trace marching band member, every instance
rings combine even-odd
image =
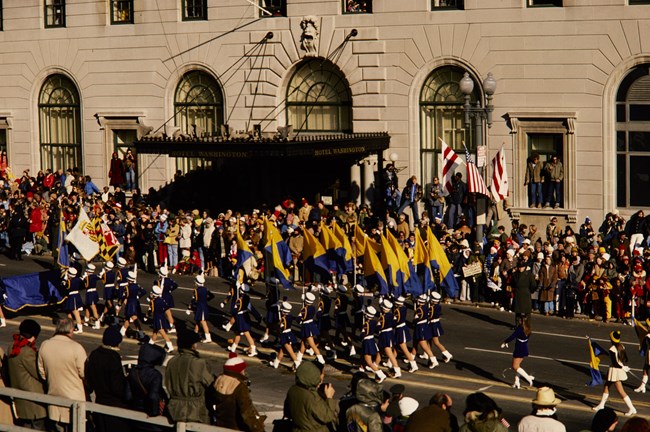
[[[84,321],[86,324],[89,322],[91,313],[94,320],[92,328],[95,329],[100,329],[100,322],[96,304],[99,302],[99,296],[97,292],[97,284],[99,280],[98,276],[94,274],[96,268],[94,264],[88,263],[86,267],[86,271],[83,278],[86,290],[86,295],[85,304],[86,308]]]
[[[433,291],[430,296],[429,319],[431,328],[432,344],[439,349],[444,357],[444,362],[447,363],[452,359],[452,354],[441,344],[439,339],[444,333],[440,319],[442,313],[442,309],[440,304],[441,294],[437,292]]]
[[[316,355],[317,359],[321,364],[325,364],[325,361],[315,342],[314,338],[319,336],[318,326],[316,322],[315,322],[317,310],[313,305],[316,299],[315,295],[310,292],[306,292],[304,300],[304,305],[300,313],[301,337],[300,351],[297,354],[298,361],[301,362],[308,345],[313,350]]]
[[[257,355],[255,343],[250,333],[251,326],[250,313],[253,313],[258,319],[262,319],[257,312],[252,306],[250,302],[250,297],[248,293],[250,289],[248,285],[242,284],[239,289],[239,296],[236,301],[234,306],[235,316],[235,324],[234,324],[236,335],[233,341],[233,344],[229,346],[228,351],[235,352],[243,334],[249,344],[248,356],[252,357]]]
[[[627,373],[630,369],[626,364],[628,360],[625,350],[625,348],[621,342],[621,332],[617,330],[610,333],[611,346],[609,350],[610,359],[611,363],[608,372],[607,379],[604,385],[602,397],[599,404],[591,409],[597,411],[603,409],[609,396],[609,389],[613,383],[617,391],[627,406],[629,411],[625,413],[625,416],[631,416],[637,413],[637,412],[630,398],[623,389],[623,381],[627,381]]]
[[[286,352],[294,363],[294,369],[297,369],[301,362],[297,357],[295,351],[294,353],[293,345],[297,343],[297,339],[292,329],[292,324],[295,319],[290,313],[292,308],[291,304],[285,301],[281,303],[280,308],[281,315],[279,323],[280,329],[280,346],[278,349],[276,358],[270,363],[271,366],[277,369],[284,356],[284,352]]]
[[[387,368],[392,366],[394,373],[393,377],[397,378],[401,377],[401,370],[395,356],[394,345],[395,347],[395,321],[392,311],[393,303],[387,299],[384,299],[380,304],[381,313],[378,319],[379,341],[379,348],[388,357],[388,362],[384,364]]]
[[[154,344],[159,335],[162,337],[165,342],[165,348],[168,353],[173,352],[173,345],[167,333],[170,327],[169,323],[165,315],[166,305],[164,300],[162,297],[162,288],[155,284],[152,289],[152,295],[150,301],[150,313],[152,317],[152,322],[153,332],[150,343]]]
[[[64,309],[70,319],[74,319],[76,323],[76,328],[73,333],[82,333],[83,331],[82,321],[80,315],[80,311],[82,311],[84,307],[82,298],[80,292],[84,287],[84,281],[78,277],[78,270],[74,267],[69,267],[67,271],[67,277],[62,281],[64,289],[67,293],[67,298],[65,302]]]
[[[400,296],[395,299],[394,316],[396,326],[395,327],[395,343],[403,352],[410,367],[411,368],[407,371],[413,373],[419,369],[414,357],[408,349],[407,345],[412,339],[410,332],[407,326],[407,309],[404,297]]]
[[[373,306],[369,306],[365,309],[364,316],[364,321],[361,328],[362,346],[362,361],[361,370],[365,368],[371,370],[375,375],[377,382],[382,383],[386,378],[386,376],[382,370],[376,364],[375,360],[378,356],[379,351],[375,340],[375,336],[377,328],[377,322],[375,319],[377,312]]]
[[[137,274],[135,271],[128,271],[127,284],[124,293],[125,301],[124,324],[120,331],[120,332],[124,337],[131,323],[136,327],[140,339],[144,336],[142,332],[142,328],[140,324],[140,318],[142,315],[139,299],[148,293],[136,282]]]
[[[178,288],[178,284],[170,278],[168,276],[168,268],[165,266],[161,266],[158,271],[159,277],[157,283],[162,289],[162,296],[165,301],[166,308],[165,315],[170,325],[168,333],[176,333],[172,311],[175,306],[175,304],[172,292]]]
[[[507,348],[510,341],[515,340],[515,348],[513,353],[512,368],[515,373],[515,379],[513,387],[519,389],[520,387],[520,376],[527,380],[530,386],[533,386],[534,376],[530,376],[521,366],[522,363],[525,357],[529,356],[528,345],[529,338],[532,331],[529,317],[525,317],[517,326],[512,334],[501,344],[501,348]]]
[[[205,283],[205,278],[201,273],[195,277],[195,284],[194,297],[192,303],[194,307],[195,332],[198,333],[201,328],[204,333],[204,337],[201,342],[208,343],[212,342],[210,332],[207,325],[208,303],[214,296],[204,285]]]
[[[414,318],[415,329],[413,338],[414,342],[412,350],[412,354],[414,357],[417,353],[417,348],[420,347],[425,351],[421,357],[429,360],[429,368],[432,369],[438,366],[438,362],[432,352],[428,341],[431,339],[431,329],[428,320],[428,314],[427,297],[425,293],[417,297]]]

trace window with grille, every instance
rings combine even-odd
[[[45,0],[45,28],[51,28],[66,27],[66,21],[65,0]]]
[[[133,12],[134,0],[111,0],[112,3],[111,8],[111,24],[133,24],[134,20]]]
[[[183,21],[208,20],[208,13],[207,4],[208,0],[183,0]]]

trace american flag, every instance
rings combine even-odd
[[[463,144],[465,149],[465,153],[467,165],[467,177],[468,193],[476,193],[488,196],[490,195],[488,190],[483,179],[478,170],[466,146]]]
[[[508,175],[506,168],[506,163],[503,145],[498,153],[497,153],[492,161],[492,167],[493,171],[490,190],[495,201],[498,202],[507,198],[509,194]]]
[[[455,173],[455,169],[463,162],[454,151],[454,150],[447,145],[443,139],[439,138],[441,144],[442,168],[441,183],[443,186],[443,195],[450,194],[453,188],[452,178]]]

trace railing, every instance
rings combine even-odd
[[[71,409],[70,418],[72,432],[86,432],[86,416],[88,412],[103,414],[123,419],[145,423],[152,425],[173,428],[178,432],[194,431],[199,432],[232,432],[231,429],[216,427],[199,423],[189,423],[179,422],[174,424],[169,422],[167,418],[163,416],[153,417],[148,417],[145,413],[103,405],[91,402],[83,401],[77,401],[61,397],[41,394],[6,387],[0,389],[0,396],[24,400]],[[34,430],[13,425],[0,424],[0,431],[12,431],[31,432]]]

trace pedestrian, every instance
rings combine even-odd
[[[431,332],[431,343],[440,350],[444,358],[444,362],[447,363],[453,358],[453,356],[440,341],[440,337],[445,334],[440,320],[442,313],[442,308],[440,304],[441,294],[437,292],[433,291],[430,296],[429,317]]]
[[[150,300],[149,313],[152,318],[152,324],[153,332],[150,343],[154,344],[159,336],[161,336],[165,342],[165,349],[167,353],[173,352],[173,345],[168,335],[170,325],[165,315],[166,304],[162,296],[162,288],[155,284],[152,289],[152,294]]]
[[[430,404],[412,413],[409,418],[405,428],[405,432],[419,432],[423,431],[434,432],[452,432],[450,417],[450,413],[440,406],[434,403],[430,403]]]
[[[346,414],[346,422],[349,430],[356,431],[379,432],[383,432],[383,422],[380,413],[380,408],[384,400],[384,393],[382,385],[370,379],[363,379],[358,382],[355,395],[357,400],[356,404],[347,409]]]
[[[170,359],[166,367],[164,384],[169,396],[168,411],[171,418],[174,422],[193,422],[209,424],[210,420],[205,397],[206,389],[214,383],[214,377],[208,367],[208,363],[200,357],[195,345],[200,341],[200,335],[191,331],[185,330],[179,333],[178,342],[179,354]]]
[[[308,346],[316,355],[317,359],[321,364],[325,364],[325,361],[315,341],[315,337],[319,336],[318,324],[315,322],[317,309],[313,305],[316,299],[315,295],[311,292],[307,292],[304,297],[304,304],[299,316],[301,329],[301,340],[300,349],[296,356],[299,363],[302,361],[303,356]]]
[[[235,330],[236,334],[232,344],[228,348],[229,351],[236,352],[239,343],[242,335],[245,337],[249,344],[248,352],[248,356],[252,357],[257,355],[257,350],[253,339],[250,333],[252,324],[250,316],[251,312],[258,320],[262,320],[259,314],[251,304],[249,295],[250,287],[246,284],[241,284],[239,287],[239,297],[236,299],[234,308],[235,314]]]
[[[126,378],[122,366],[121,357],[119,351],[119,346],[123,339],[119,327],[110,325],[103,332],[102,345],[91,352],[85,366],[85,377],[88,391],[95,394],[95,402],[104,405],[126,409],[130,407],[126,402]],[[130,424],[128,420],[94,412],[92,416],[97,432],[130,431]]]
[[[532,414],[524,417],[520,420],[518,427],[518,432],[535,432],[539,431],[552,432],[565,432],[566,428],[557,418],[557,407],[561,402],[555,395],[554,391],[550,388],[545,386],[537,390],[536,398],[532,400],[533,410]]]
[[[203,332],[203,336],[200,342],[208,343],[212,342],[211,335],[207,324],[208,310],[208,303],[214,296],[205,286],[205,278],[201,273],[195,277],[195,285],[194,296],[192,302],[194,309],[195,332],[199,333],[201,329]]]
[[[165,266],[168,261],[168,252],[167,233],[169,226],[167,220],[168,216],[164,213],[159,216],[159,220],[155,223],[154,232],[157,242],[157,252],[158,250],[157,258],[159,266]]]
[[[87,325],[90,321],[92,313],[93,322],[92,327],[94,329],[100,329],[100,324],[97,306],[99,300],[99,296],[97,292],[97,284],[99,280],[98,276],[94,274],[96,268],[94,264],[88,263],[86,267],[86,271],[83,278],[85,285],[86,291],[84,324]]]
[[[292,308],[291,304],[285,301],[281,303],[280,310],[281,314],[280,321],[280,346],[277,351],[276,358],[270,362],[271,366],[277,369],[279,366],[284,356],[284,352],[286,352],[294,363],[293,367],[296,371],[300,363],[293,348],[293,344],[297,344],[297,340],[292,329],[292,324],[295,319],[295,317],[290,314]]]
[[[515,316],[517,320],[520,320],[531,315],[532,311],[532,301],[531,294],[537,290],[537,285],[534,277],[532,273],[527,267],[528,263],[525,259],[519,258],[517,262],[517,271],[512,274],[512,279],[514,310]]]
[[[624,390],[622,382],[627,380],[627,373],[630,369],[627,365],[628,359],[625,350],[625,348],[621,342],[621,332],[617,330],[610,333],[611,346],[609,350],[610,364],[608,371],[607,379],[604,385],[602,397],[599,404],[591,409],[597,411],[605,407],[605,404],[609,396],[609,389],[613,383],[617,391],[627,406],[629,411],[625,413],[625,416],[631,416],[637,413],[637,412],[630,398]]]
[[[433,354],[429,342],[431,338],[431,328],[428,321],[428,316],[429,314],[426,294],[423,294],[417,297],[414,317],[413,321],[415,325],[414,335],[413,337],[414,341],[412,351],[412,356],[416,356],[418,347],[423,348],[423,353],[420,357],[428,360],[430,370],[439,365],[436,358]]]
[[[82,298],[80,292],[84,287],[84,281],[78,277],[78,270],[74,267],[69,267],[67,271],[67,277],[63,279],[62,284],[67,296],[64,306],[64,310],[67,314],[69,318],[75,320],[76,326],[74,333],[83,333],[83,328],[80,313],[84,307]]]
[[[408,349],[407,345],[412,339],[411,334],[407,326],[407,308],[405,304],[405,297],[400,296],[395,299],[394,315],[395,323],[395,342],[397,346],[404,354],[409,365],[408,372],[413,373],[419,369],[414,356]]]
[[[213,424],[219,427],[248,432],[263,432],[265,416],[261,416],[252,401],[250,393],[250,382],[246,374],[246,362],[234,353],[230,353],[229,358],[224,364],[223,373],[217,377],[213,385],[213,390],[210,394],[210,404],[213,408],[212,416]]]
[[[290,419],[293,426],[293,432],[328,432],[337,420],[337,402],[333,399],[335,391],[331,383],[323,383],[324,373],[314,362],[304,362],[298,368],[295,375],[296,382],[288,391],[284,403],[284,418]]]
[[[38,375],[37,361],[38,351],[36,345],[36,341],[41,331],[40,325],[32,319],[24,319],[19,326],[18,333],[13,335],[13,343],[10,348],[7,361],[9,382],[12,388],[39,394],[44,394],[44,384]],[[47,411],[45,405],[23,399],[14,399],[16,418],[16,425],[39,430],[45,430],[46,425]]]
[[[146,413],[148,417],[157,417],[166,413],[167,397],[163,385],[163,377],[161,372],[156,368],[162,366],[166,356],[165,350],[161,347],[147,343],[141,345],[138,355],[137,364],[131,368],[127,377],[128,385],[128,391],[127,398],[130,409]],[[133,424],[133,428],[140,431],[160,432],[162,428],[149,424],[143,423]]]
[[[503,417],[501,408],[497,406],[496,402],[488,396],[480,391],[467,396],[466,401],[466,407],[464,413],[465,423],[459,428],[460,432],[488,431],[491,432],[507,432],[509,426]]]
[[[501,348],[507,348],[510,341],[515,340],[515,348],[513,354],[512,365],[512,369],[515,373],[515,379],[513,387],[519,389],[520,387],[520,376],[527,380],[530,386],[533,386],[534,376],[529,375],[521,366],[524,359],[529,355],[528,348],[528,343],[530,335],[532,332],[530,318],[528,316],[522,320],[521,324],[518,324],[513,333],[501,343]]]
[[[48,395],[57,396],[78,401],[86,401],[86,396],[84,385],[84,368],[87,356],[82,345],[73,340],[74,324],[70,319],[62,318],[57,324],[54,336],[42,343],[38,357],[39,376],[46,381]],[[71,421],[69,408],[48,405],[48,417],[55,423],[58,430],[69,430]]]

